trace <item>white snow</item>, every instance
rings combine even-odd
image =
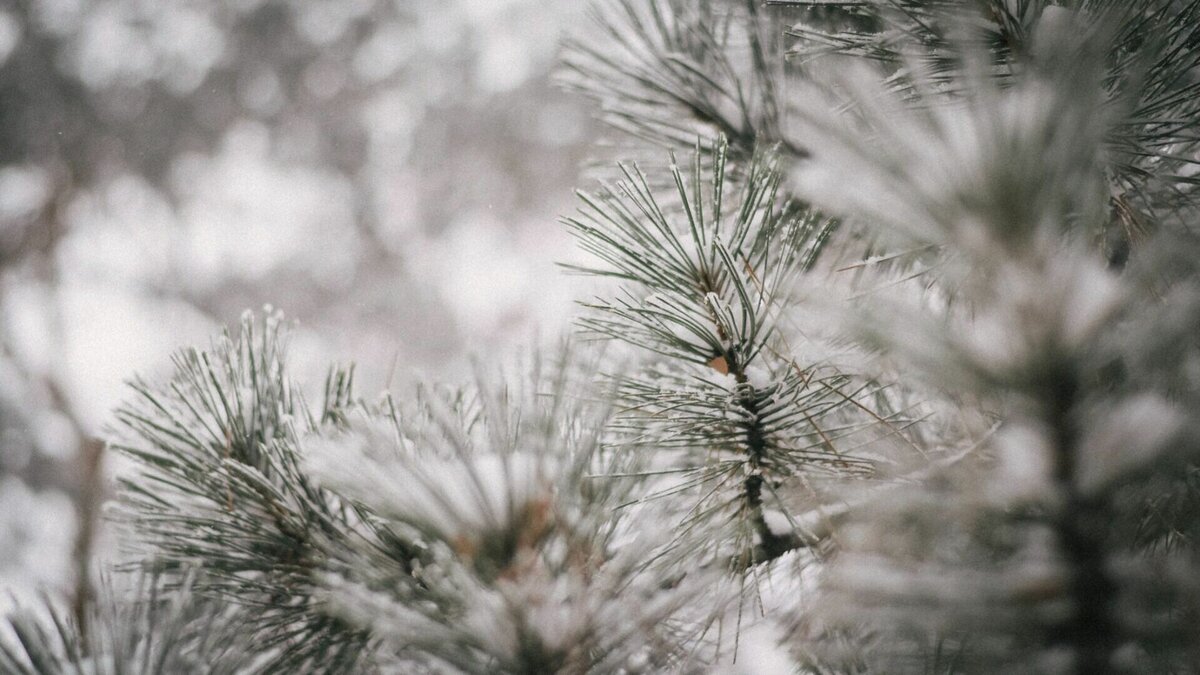
[[[750,385],[759,390],[769,387],[773,381],[769,373],[766,368],[756,363],[752,363],[745,368],[745,374]]]
[[[784,536],[792,534],[794,530],[791,521],[787,515],[780,511],[772,509],[763,509],[763,517],[769,531],[776,536]]]

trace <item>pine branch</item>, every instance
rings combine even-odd
[[[228,606],[194,594],[190,575],[180,584],[168,584],[155,576],[141,576],[130,580],[128,589],[111,581],[100,588],[100,597],[86,601],[79,621],[46,598],[42,606],[16,608],[0,624],[10,632],[0,631],[0,671],[13,675],[157,675],[162,673],[230,675],[268,672],[265,656],[270,654],[245,639],[249,617],[232,610]]]
[[[749,159],[760,146],[783,143],[787,151],[801,153],[799,149],[788,146],[781,133],[780,89],[784,75],[777,48],[779,29],[769,17],[761,16],[755,2],[708,0],[698,3],[679,0],[610,0],[594,5],[594,31],[577,34],[565,43],[563,83],[569,88],[598,102],[604,121],[631,138],[668,151],[692,147],[695,138],[722,135],[728,139],[735,160]]]
[[[1109,524],[1128,503],[1117,496],[1123,487],[1178,474],[1195,459],[1195,425],[1184,411],[1193,394],[1173,401],[1151,387],[1109,375],[1114,353],[1133,355],[1145,349],[1125,327],[1153,297],[1104,266],[1079,226],[1082,214],[1103,214],[1104,194],[1091,188],[1108,128],[1093,110],[1103,80],[1085,72],[1103,61],[1089,58],[1099,37],[1065,23],[1036,38],[1047,46],[1017,81],[1002,91],[976,73],[958,87],[967,99],[897,101],[886,83],[849,82],[863,115],[852,132],[835,112],[810,111],[824,135],[810,166],[795,173],[804,193],[829,211],[896,229],[912,244],[937,244],[957,257],[940,272],[957,292],[955,306],[875,310],[859,324],[865,339],[903,359],[935,386],[970,392],[1005,421],[990,448],[996,463],[964,464],[867,507],[839,539],[848,543],[827,575],[824,614],[831,632],[865,626],[876,638],[865,659],[887,672],[919,672],[949,644],[958,670],[988,672],[1032,669],[1068,673],[1113,673],[1186,663],[1196,647],[1183,633],[1198,603],[1194,585],[1175,573],[1154,577],[1166,568],[1191,565],[1189,557],[1134,558]],[[863,138],[863,129],[889,129],[895,150]],[[933,181],[931,168],[906,149],[919,148],[939,159]],[[858,187],[838,181],[850,173],[860,178]],[[903,526],[910,536],[889,536]],[[1027,113],[1005,118],[1005,110]]]
[[[342,437],[328,440],[321,452],[313,452],[310,468],[322,484],[371,513],[378,526],[420,553],[417,566],[362,542],[343,551],[336,572],[321,577],[332,613],[364,628],[383,644],[385,666],[401,672],[421,669],[508,673],[602,673],[624,668],[666,668],[683,658],[685,633],[677,633],[671,620],[708,581],[698,572],[685,582],[664,587],[660,570],[647,569],[663,540],[648,509],[615,511],[634,483],[602,476],[628,463],[604,450],[605,408],[573,398],[581,386],[576,358],[563,351],[545,374],[536,362],[530,373],[499,387],[483,374],[475,386],[425,395],[408,414],[360,420]]]
[[[277,648],[280,669],[303,663],[344,663],[346,655],[363,651],[363,636],[317,611],[312,602],[313,575],[323,568],[331,553],[356,535],[358,516],[335,498],[315,486],[301,468],[297,444],[301,435],[318,432],[322,425],[303,407],[298,390],[285,373],[284,345],[276,315],[259,324],[247,314],[236,338],[226,334],[211,353],[190,349],[175,356],[176,374],[166,385],[155,387],[139,381],[132,385],[138,397],[116,411],[123,437],[112,447],[138,464],[138,473],[120,479],[121,501],[117,516],[140,545],[145,567],[169,575],[201,564],[205,574],[196,579],[194,591],[254,609],[256,640],[265,649]],[[321,416],[328,422],[339,416],[337,406],[350,400],[345,388],[339,388]]]
[[[706,182],[699,151],[686,174],[672,163],[673,190],[660,196],[637,167],[621,166],[625,181],[605,188],[596,196],[580,195],[584,205],[577,216],[564,220],[582,246],[607,266],[572,269],[624,281],[617,300],[597,300],[585,306],[594,311],[579,322],[584,331],[596,337],[619,340],[664,358],[660,365],[644,372],[614,377],[625,412],[613,424],[630,448],[678,456],[680,471],[663,493],[695,492],[681,532],[691,532],[698,521],[730,519],[733,566],[744,569],[812,542],[812,536],[768,521],[787,509],[778,496],[785,484],[812,486],[814,479],[872,475],[880,458],[839,449],[878,425],[901,422],[891,413],[868,414],[878,387],[868,382],[858,383],[828,364],[796,363],[781,352],[776,315],[792,284],[812,264],[835,224],[779,200],[778,156],[763,154],[748,166],[739,202],[729,203],[726,169],[727,145],[722,138],[710,152],[713,172]]]
[[[1040,0],[987,0],[970,9],[952,1],[874,0],[867,2],[836,2],[797,0],[776,0],[770,4],[791,7],[825,19],[798,22],[788,34],[798,40],[792,57],[813,63],[832,53],[885,64],[895,75],[893,85],[912,95],[918,87],[908,76],[914,69],[945,91],[970,94],[970,90],[955,89],[963,84],[963,62],[957,55],[986,48],[994,77],[1006,83],[1037,62],[1037,30],[1064,21],[1083,31],[1101,33],[1106,53],[1093,56],[1107,65],[1102,75],[1106,101],[1101,105],[1116,119],[1106,140],[1110,214],[1106,236],[1099,238],[1114,265],[1123,266],[1132,247],[1145,240],[1151,231],[1163,224],[1182,229],[1192,227],[1180,214],[1195,203],[1195,169],[1199,145],[1195,70],[1200,53],[1194,46],[1200,38],[1200,2],[1168,0],[1088,0],[1071,10]]]
[[[369,404],[355,398],[353,368],[331,371],[320,408],[310,409],[287,374],[279,317],[243,320],[240,334],[176,356],[174,377],[157,386],[135,381],[115,448],[138,466],[121,480],[118,510],[142,576],[131,598],[79,596],[74,620],[55,606],[12,614],[0,635],[0,670],[25,675],[145,672],[377,672],[625,673],[702,668],[722,658],[728,620],[737,658],[772,646],[742,631],[789,627],[787,645],[811,672],[1190,672],[1200,660],[1196,528],[1199,500],[1200,237],[1193,236],[1200,91],[1200,0],[1082,0],[1068,9],[1045,0],[768,0],[769,12],[750,0],[607,0],[597,5],[595,29],[568,42],[564,81],[600,103],[605,120],[649,151],[693,149],[690,163],[645,171],[629,161],[564,223],[594,262],[569,268],[614,284],[585,305],[581,332],[613,347],[587,361],[566,347],[545,363],[538,353],[516,378],[480,373],[469,386],[434,385]],[[818,258],[827,250],[853,257],[867,241],[868,258],[841,267]],[[795,17],[790,64],[780,54],[786,17]],[[850,298],[833,292],[843,270],[856,275]]]

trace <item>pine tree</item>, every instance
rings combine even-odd
[[[795,673],[1195,672],[1200,659],[1200,593],[1195,543],[1200,503],[1200,292],[1194,199],[1200,104],[1200,0],[799,1],[608,0],[595,5],[595,23],[568,40],[563,82],[598,102],[624,160],[601,170],[564,224],[592,260],[566,270],[596,277],[596,296],[582,303],[574,336],[503,369],[480,363],[477,378],[368,399],[354,393],[352,369],[332,369],[321,405],[312,408],[287,373],[286,334],[278,316],[250,317],[206,351],[181,351],[170,381],[135,384],[110,445],[139,467],[122,480],[112,519],[122,527],[126,559],[83,620],[68,619],[52,602],[14,614],[0,637],[0,667],[6,672],[492,672],[515,673],[699,672],[788,662]]]

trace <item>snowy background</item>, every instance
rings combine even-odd
[[[291,345],[295,373],[316,391],[330,362],[357,362],[361,394],[402,387],[414,378],[455,379],[467,369],[467,354],[498,355],[563,328],[575,292],[553,264],[574,254],[555,217],[571,209],[583,159],[597,131],[584,102],[554,88],[550,79],[560,32],[582,16],[584,3],[513,0],[33,0],[0,4],[0,586],[21,597],[42,587],[70,591],[82,440],[101,434],[131,375],[162,373],[174,348],[201,344],[247,309],[273,305],[297,324]]]

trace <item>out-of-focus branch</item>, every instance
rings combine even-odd
[[[71,598],[72,610],[81,627],[86,625],[84,615],[93,592],[89,569],[92,557],[98,521],[98,513],[105,494],[102,469],[105,445],[102,439],[90,434],[59,382],[51,375],[35,372],[20,362],[7,345],[2,345],[3,351],[17,370],[22,373],[26,382],[44,390],[49,398],[49,408],[59,413],[67,420],[79,441],[78,451],[74,459],[74,474],[69,489],[77,514],[77,528],[72,553],[72,564],[75,572],[74,585]]]

